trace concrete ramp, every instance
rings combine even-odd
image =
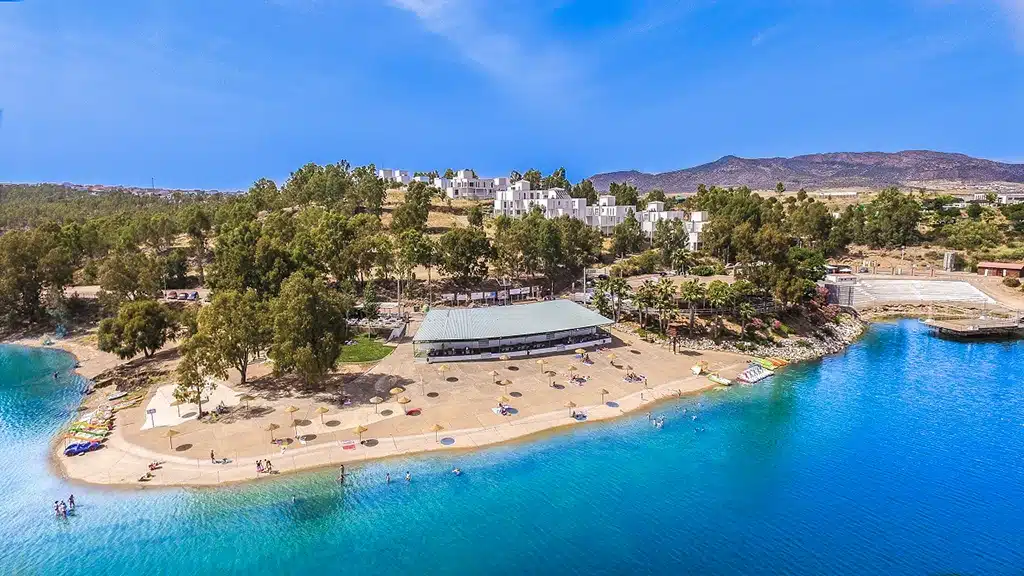
[[[976,304],[996,304],[995,300],[967,282],[961,281],[933,280],[861,279],[854,287],[854,306],[866,306],[877,303],[923,303],[958,302]]]

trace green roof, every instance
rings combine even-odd
[[[414,338],[414,342],[466,341],[515,337],[609,325],[613,321],[587,308],[568,300],[554,300],[528,304],[462,309],[436,309],[428,311]]]

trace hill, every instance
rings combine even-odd
[[[1001,163],[960,154],[925,151],[904,151],[893,153],[870,152],[860,153],[829,153],[798,156],[790,158],[772,158],[750,159],[726,156],[716,161],[690,168],[656,174],[643,173],[635,170],[598,174],[590,178],[598,190],[607,190],[611,182],[628,182],[643,191],[659,188],[669,192],[693,192],[699,184],[726,186],[747,186],[753,189],[772,189],[780,180],[789,189],[813,189],[851,187],[881,187],[927,181],[944,181],[972,184],[991,182],[1005,182],[1024,183],[1024,164]]]

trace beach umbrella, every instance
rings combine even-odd
[[[399,398],[398,398],[397,402],[403,406],[403,413],[404,411],[407,415],[407,412],[405,412],[405,405],[406,405],[412,401],[407,397],[403,396]]]
[[[170,447],[173,448],[173,437],[180,434],[177,430],[173,429],[170,429],[166,431],[165,435],[169,440]]]
[[[327,407],[325,406],[321,406],[316,409],[316,413],[320,414],[321,420],[322,426],[323,424],[323,415],[327,413],[331,410]]]
[[[177,408],[177,414],[180,419],[181,416],[180,411],[180,407],[183,403],[181,401],[175,400],[169,405]]]
[[[274,431],[280,428],[279,424],[274,423],[270,423],[263,429],[266,431],[270,432],[272,442],[274,439]]]
[[[397,386],[389,390],[389,394],[392,395],[396,395],[400,394],[405,391],[404,388],[400,387],[401,386]]]
[[[489,373],[492,375],[492,383],[497,383],[497,376],[499,375],[499,371],[494,370]]]
[[[378,396],[374,396],[368,401],[375,406],[375,413],[378,413],[378,406],[382,401],[383,403],[383,398]]]
[[[254,396],[247,394],[241,394],[243,395],[239,396],[239,400],[245,403],[247,411],[249,408],[249,402],[256,399]]]
[[[360,442],[361,442],[361,435],[369,429],[364,426],[360,425],[358,425],[354,430],[358,437]]]
[[[547,362],[546,360],[542,359],[538,359],[536,362],[540,369],[542,374],[544,374],[545,370],[544,366]]]
[[[285,408],[285,412],[289,413],[290,416],[301,409],[293,405],[291,405]],[[297,436],[297,424],[298,420],[294,419],[292,421],[295,434]]]
[[[585,349],[580,348],[576,348],[574,352],[577,354],[581,354],[579,355],[585,354]]]
[[[438,440],[438,434],[439,432],[444,430],[443,426],[439,424],[435,424],[432,428],[431,430],[435,432],[435,442],[439,441]]]
[[[503,355],[499,356],[499,360],[506,363],[506,365],[505,363],[506,370],[508,366],[507,362],[510,360],[510,356],[506,354],[501,354]]]
[[[565,407],[569,409],[570,409],[570,415],[573,408],[577,407],[577,406],[574,402],[570,401],[569,401],[565,403]]]
[[[503,395],[497,399],[499,403],[505,403],[510,402],[510,399],[506,396]]]
[[[602,388],[600,391],[601,396],[602,400],[601,399],[603,405],[605,397],[609,392],[607,390]]]

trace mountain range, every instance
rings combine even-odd
[[[876,188],[929,181],[948,181],[966,184],[997,182],[1024,183],[1024,164],[1011,164],[976,158],[961,154],[918,150],[891,153],[873,152],[812,154],[785,158],[780,157],[749,159],[729,155],[713,162],[689,168],[655,174],[643,173],[635,170],[604,173],[592,176],[591,180],[598,190],[606,191],[612,182],[626,182],[643,191],[659,188],[667,192],[694,192],[699,184],[725,186],[747,186],[755,190],[774,189],[777,182],[783,182],[788,190],[854,187]]]

